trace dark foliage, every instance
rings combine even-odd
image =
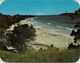
[[[3,42],[0,42],[0,50],[7,50]]]
[[[72,43],[70,44],[69,45],[68,49],[79,49],[80,47],[80,45],[75,45]]]
[[[74,26],[74,31],[73,29],[70,35],[73,36],[74,36],[74,42],[70,44],[69,44],[68,48],[71,49],[76,49],[80,48],[80,43],[79,45],[80,39],[80,23],[79,22],[75,24],[77,25]],[[73,45],[73,43],[74,43],[74,44]]]
[[[2,28],[6,29],[13,24],[19,22],[21,20],[23,20],[27,18],[33,17],[35,16],[27,15],[17,15],[19,14],[11,16],[9,15],[4,15],[0,13],[0,28]]]
[[[11,44],[11,46],[13,46],[20,50],[21,50],[26,46],[26,42],[29,43],[31,41],[29,40],[34,40],[36,29],[35,31],[35,27],[34,29],[32,25],[30,26],[29,27],[26,23],[25,25],[21,25],[19,26],[14,28],[14,30],[13,30],[11,35],[10,36],[9,40]]]
[[[6,31],[6,29],[10,28],[8,27],[15,23],[19,23],[18,22],[27,18],[33,17],[35,16],[27,15],[17,15],[19,14],[15,15],[11,16],[12,15],[5,15],[0,13],[0,49],[5,49],[6,47],[4,46],[14,46],[19,47],[20,46],[23,45],[23,43],[26,44],[23,42],[27,41],[24,39],[29,39],[29,40],[27,40],[28,43],[31,38],[31,40],[35,39],[30,37],[36,36],[35,35],[35,32],[32,32],[33,28],[34,29],[32,25],[31,26],[25,25],[23,25],[16,27],[15,28],[12,32],[8,31],[9,32],[5,35],[4,35]],[[19,46],[17,45],[19,44]],[[21,45],[20,45],[20,44],[21,44]]]

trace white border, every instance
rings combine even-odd
[[[80,63],[80,57],[79,60],[76,62],[74,63]]]

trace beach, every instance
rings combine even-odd
[[[8,30],[14,30],[14,27],[17,27],[19,25],[28,24],[30,26],[32,24],[36,30],[36,36],[34,41],[31,41],[31,44],[36,44],[37,43],[38,44],[42,44],[50,46],[51,44],[55,45],[53,46],[60,49],[67,49],[68,45],[72,42],[73,42],[73,37],[71,36],[70,35],[69,31],[70,33],[72,29],[67,27],[57,25],[56,23],[54,27],[54,24],[53,24],[50,22],[46,24],[46,22],[44,23],[39,21],[35,21],[35,18],[38,18],[36,17],[33,18],[29,18],[24,20],[22,20],[18,23],[16,23],[9,27],[11,28],[7,29]],[[39,50],[41,48],[47,49],[46,48],[45,46],[37,45],[32,45],[33,47],[34,48]]]
[[[70,36],[70,35],[62,33],[55,32],[54,30],[52,31],[48,29],[40,28],[38,28],[36,29],[36,33],[37,37],[36,35],[35,39],[33,43],[45,44],[46,45],[50,46],[51,44],[55,45],[53,46],[60,49],[66,49],[71,42],[73,42],[73,37]],[[36,46],[34,47],[39,49],[41,47],[38,46]]]

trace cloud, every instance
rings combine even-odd
[[[4,1],[6,0],[0,0],[0,6]]]

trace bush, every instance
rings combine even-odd
[[[9,33],[7,35],[9,35],[8,37],[10,38],[8,38],[8,42],[10,42],[11,43],[11,46],[15,47],[16,49],[18,49],[18,50],[22,50],[24,47],[26,47],[26,41],[27,43],[30,43],[31,40],[34,40],[34,37],[35,37],[35,32],[36,32],[35,28],[32,27],[32,25],[30,26],[27,25],[26,23],[25,25],[19,25],[19,26],[14,28],[14,29],[11,34]],[[10,35],[9,34],[10,34]]]
[[[80,48],[80,43],[79,45],[80,39],[80,23],[77,23],[74,27],[74,28],[71,33],[71,34],[69,35],[74,36],[74,42],[70,44],[69,43],[68,49],[76,49]]]

